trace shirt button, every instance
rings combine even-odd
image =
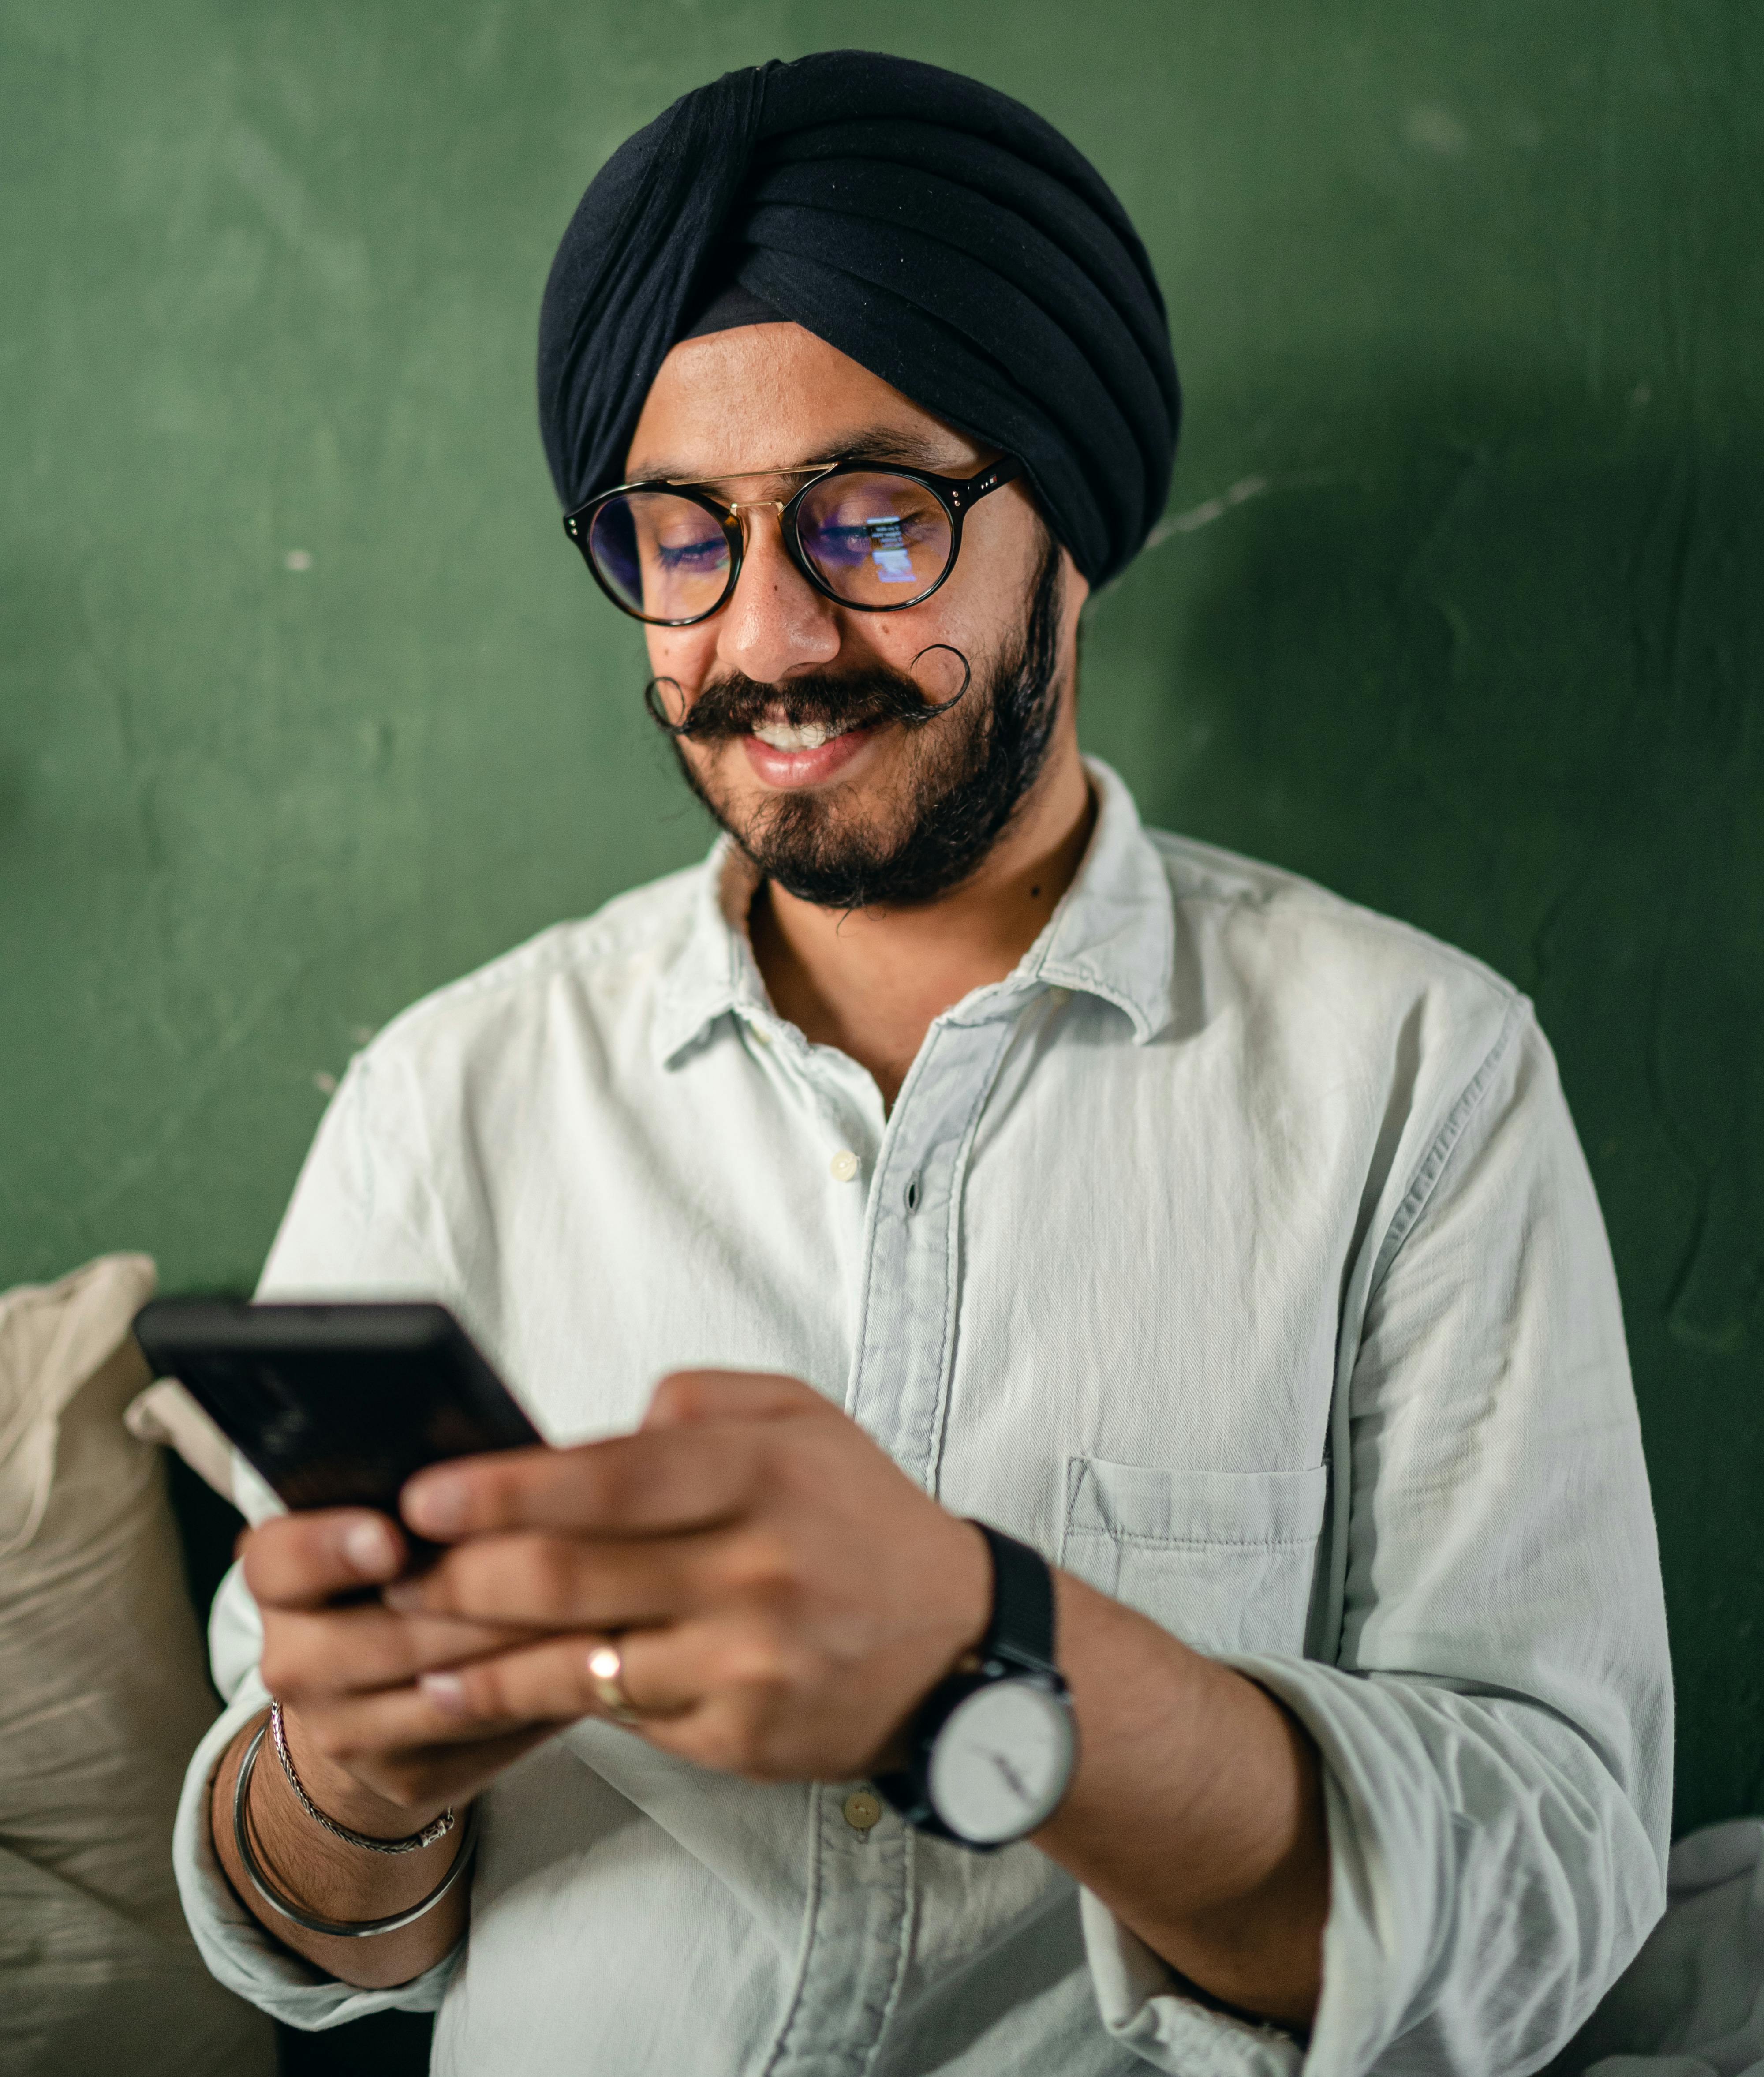
[[[867,1790],[855,1791],[845,1799],[842,1808],[845,1821],[855,1831],[866,1834],[880,1819],[883,1814],[882,1804],[876,1795]]]
[[[747,1028],[751,1037],[755,1043],[763,1047],[772,1044],[771,1034],[757,1023],[750,1023]]]
[[[830,1172],[834,1180],[842,1182],[851,1180],[857,1175],[860,1165],[859,1157],[851,1151],[842,1149],[832,1156],[830,1164]]]

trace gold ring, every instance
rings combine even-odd
[[[608,1718],[623,1727],[636,1726],[643,1721],[640,1713],[634,1707],[622,1683],[623,1666],[622,1652],[615,1642],[608,1640],[596,1646],[589,1655],[588,1665],[591,1685]]]

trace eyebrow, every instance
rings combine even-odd
[[[826,466],[838,460],[902,464],[936,472],[966,470],[969,464],[948,458],[946,443],[902,428],[877,424],[859,428],[842,437],[826,453],[797,462],[772,462],[758,469],[708,473],[681,460],[647,460],[629,480],[634,481],[664,481],[678,484],[722,481],[738,474],[782,473]]]

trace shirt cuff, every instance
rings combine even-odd
[[[1258,1683],[1292,1712],[1313,1738],[1321,1755],[1330,1874],[1330,1900],[1323,1942],[1322,1988],[1308,2047],[1273,2024],[1258,2025],[1200,2003],[1173,1971],[1088,1892],[1082,1896],[1082,1920],[1088,1960],[1103,2020],[1110,2032],[1155,2067],[1200,2077],[1290,2077],[1306,2069],[1350,2071],[1367,2068],[1393,2033],[1393,2008],[1400,2007],[1388,1921],[1391,1904],[1374,1875],[1379,1850],[1369,1817],[1352,1710],[1358,1696],[1340,1692],[1348,1682],[1337,1670],[1292,1658],[1222,1655],[1220,1661]]]
[[[322,2030],[389,2008],[416,2012],[435,2011],[464,1950],[464,1939],[443,1960],[409,1983],[385,1990],[362,1990],[331,1977],[281,1945],[239,1901],[214,1854],[208,1813],[214,1776],[227,1748],[240,1728],[267,1707],[270,1697],[254,1671],[243,1679],[231,1704],[200,1743],[187,1771],[173,1833],[173,1865],[184,1911],[198,1950],[209,1971],[222,1984],[274,2018],[300,2030]]]
[[[1303,2052],[1292,2037],[1271,2024],[1259,2025],[1202,2004],[1186,1991],[1180,1979],[1088,1890],[1080,1892],[1081,1925],[1100,2014],[1108,2032],[1155,2067],[1188,2077],[1294,2077],[1303,2067]]]

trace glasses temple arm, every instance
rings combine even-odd
[[[1021,477],[1025,472],[1023,465],[1016,457],[1007,455],[951,489],[951,501],[957,512],[962,512],[993,491]]]

